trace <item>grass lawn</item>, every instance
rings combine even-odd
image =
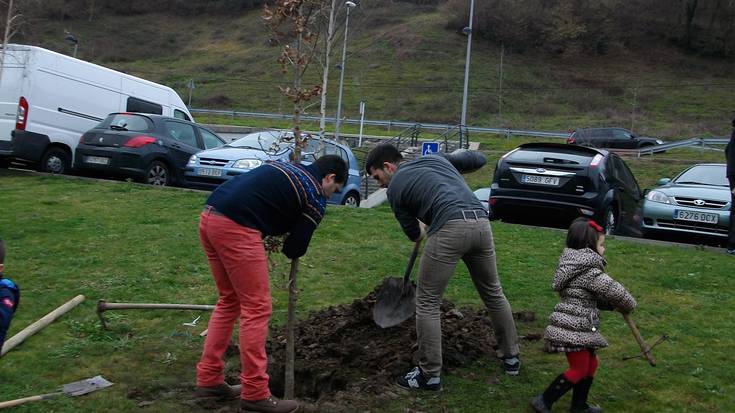
[[[194,387],[194,368],[203,340],[198,336],[208,316],[195,328],[182,326],[201,313],[193,311],[137,310],[108,312],[110,331],[101,330],[95,311],[96,301],[214,304],[216,292],[197,239],[197,217],[207,193],[153,188],[125,182],[102,182],[0,170],[0,235],[7,244],[6,273],[23,287],[21,304],[8,336],[12,335],[76,295],[84,293],[88,300],[1,358],[2,401],[54,391],[59,385],[99,374],[116,383],[113,387],[87,396],[32,403],[15,409],[20,412],[74,412],[203,411],[183,403],[169,392]],[[601,329],[611,346],[601,351],[601,366],[590,398],[612,412],[729,412],[735,410],[735,386],[732,379],[732,349],[735,345],[733,316],[735,259],[723,254],[699,249],[648,245],[612,239],[607,242],[608,272],[630,289],[640,306],[632,315],[649,342],[664,333],[671,338],[653,351],[660,364],[654,369],[641,360],[622,361],[621,357],[639,353],[638,347],[619,314],[605,313]],[[348,303],[372,290],[385,276],[402,274],[411,247],[386,206],[367,210],[331,207],[301,264],[298,315],[330,305]],[[540,341],[522,341],[523,366],[520,377],[506,377],[492,358],[444,376],[445,390],[440,396],[414,395],[375,406],[373,411],[398,412],[413,411],[452,412],[528,411],[527,402],[566,366],[562,356],[542,353]],[[543,332],[548,314],[557,300],[549,286],[565,235],[560,231],[494,223],[499,269],[507,295],[515,311],[530,310],[538,314],[535,322],[517,324],[521,335]],[[278,254],[272,276],[274,323],[283,324],[286,313],[288,260]],[[481,305],[465,269],[460,266],[447,291],[447,298],[461,305]],[[468,178],[475,187],[492,171],[487,169]],[[568,395],[557,405],[557,412],[567,409]],[[140,408],[141,399],[153,402]]]

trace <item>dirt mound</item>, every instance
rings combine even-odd
[[[311,410],[320,411],[341,411],[339,405],[352,412],[361,399],[375,399],[376,395],[390,392],[394,378],[416,365],[420,356],[416,350],[415,317],[397,326],[383,329],[373,323],[372,311],[377,289],[364,298],[355,300],[353,304],[331,307],[311,314],[308,318],[297,322],[295,332],[295,394],[299,400],[319,403]],[[443,362],[445,371],[468,365],[483,357],[494,357],[494,348],[497,344],[487,311],[467,308],[459,309],[445,299],[442,305]],[[270,386],[275,395],[283,395],[286,334],[285,327],[273,329],[268,343]],[[516,318],[525,321],[533,320],[533,312],[515,313]]]

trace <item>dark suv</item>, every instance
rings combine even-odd
[[[639,137],[627,129],[619,128],[585,128],[573,131],[567,139],[567,143],[591,147],[600,148],[629,149],[635,149],[664,143],[662,140],[648,137]]]
[[[584,216],[592,218],[604,226],[608,234],[615,233],[640,236],[640,202],[642,195],[636,179],[620,157],[609,151],[585,147],[551,143],[531,143],[522,145],[501,157],[497,164],[491,188],[490,204],[494,219],[513,220],[525,219],[562,220],[572,219],[578,216]]]

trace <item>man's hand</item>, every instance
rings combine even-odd
[[[426,237],[427,230],[428,226],[422,222],[421,221],[417,221],[419,222],[420,232],[421,232],[418,238],[412,241],[417,242],[424,240]]]

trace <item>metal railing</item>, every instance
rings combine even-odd
[[[707,138],[698,137],[664,144],[648,146],[637,150],[637,154],[640,158],[641,155],[649,155],[666,151],[671,149],[695,146],[705,147],[707,145],[725,145],[729,142],[729,138]]]
[[[523,130],[504,128],[493,128],[485,127],[463,126],[462,136],[467,137],[469,132],[497,134],[507,136],[524,136],[554,138],[568,138],[569,132],[556,132]],[[189,109],[192,114],[204,114],[226,116],[234,118],[239,117],[260,118],[267,119],[288,120],[292,119],[293,114],[281,114],[225,110],[203,109]],[[366,120],[362,121],[364,125],[378,126],[390,128],[396,127],[403,128],[410,128],[418,124],[413,122],[386,120]],[[424,123],[420,124],[420,129],[444,132],[458,128],[458,125],[446,124]],[[351,124],[360,125],[360,119],[346,119],[341,121],[342,124]],[[301,115],[301,119],[314,121],[322,119],[319,116]],[[335,118],[331,117],[327,117],[325,122],[335,123]]]

